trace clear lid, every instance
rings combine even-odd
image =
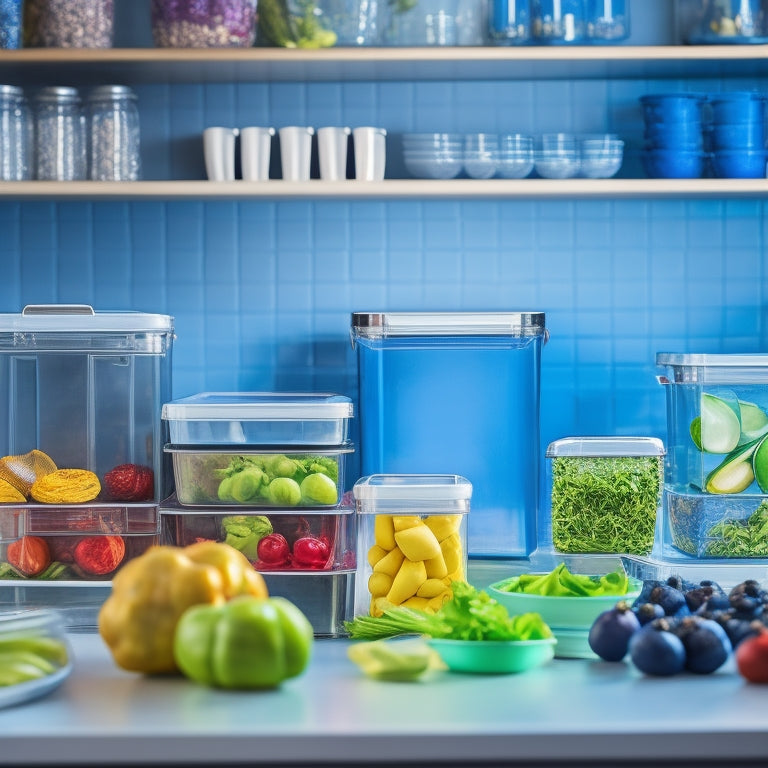
[[[58,611],[50,609],[24,609],[0,612],[0,638],[16,634],[52,635],[59,636],[65,633],[63,616]]]
[[[326,420],[351,418],[353,414],[353,405],[350,398],[342,395],[323,393],[224,392],[206,392],[165,403],[162,408],[162,418],[167,420],[208,421],[295,421]]]
[[[511,336],[515,337],[545,335],[545,314],[540,312],[408,312],[363,313],[352,313],[352,334],[361,337],[372,338],[414,336],[473,336],[478,335]]]
[[[416,510],[420,513],[453,513],[469,511],[469,503],[472,493],[472,485],[467,479],[459,475],[429,474],[376,474],[360,478],[353,487],[353,496],[358,503],[358,511],[362,513],[387,512],[405,507]]]
[[[661,352],[656,355],[656,366],[669,368],[672,378],[660,377],[659,381],[663,384],[680,383],[725,383],[764,384],[768,383],[768,354],[755,353],[739,354],[694,354]]]
[[[23,88],[17,86],[5,84],[0,84],[0,97],[4,97],[23,98],[24,94]]]
[[[667,453],[662,442],[659,438],[626,436],[589,436],[587,437],[568,437],[559,439],[550,443],[546,452],[546,458],[563,457],[630,457],[663,456]]]

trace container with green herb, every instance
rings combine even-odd
[[[569,437],[552,442],[547,449],[547,486],[551,508],[552,541],[556,550],[566,553],[614,553],[648,555],[653,548],[656,520],[663,484],[665,448],[659,439],[642,437]]]

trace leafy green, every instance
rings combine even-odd
[[[257,515],[235,515],[222,518],[222,524],[225,535],[225,543],[241,551],[250,560],[256,560],[258,543],[265,536],[273,532],[273,527],[268,517]]]
[[[361,642],[350,645],[348,649],[348,656],[365,674],[373,679],[394,682],[407,682],[420,679],[427,671],[446,668],[438,654],[421,640],[391,640],[381,639],[368,642]]]
[[[465,582],[453,581],[451,585],[453,596],[434,614],[419,610],[400,606],[393,606],[383,611],[382,617],[359,616],[350,621],[344,621],[345,627],[352,639],[372,640],[405,634],[414,633],[445,639],[478,640],[524,640],[541,639],[553,637],[550,629],[538,613],[528,613],[511,616],[505,607],[490,596],[487,592],[480,590]]]
[[[629,580],[625,571],[621,569],[599,576],[594,576],[571,573],[563,562],[547,574],[523,574],[511,577],[497,584],[496,587],[499,591],[554,596],[581,596],[626,595],[629,589]]]
[[[720,521],[708,529],[706,538],[716,539],[707,543],[704,549],[704,554],[713,557],[763,557],[768,556],[768,501],[764,499],[753,513],[746,519],[737,519],[727,518]]]
[[[552,459],[552,488],[551,493],[552,535],[555,546],[560,552],[648,554],[653,544],[657,509],[660,497],[663,466],[662,457],[654,456],[621,457],[557,457]]]

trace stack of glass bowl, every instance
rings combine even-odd
[[[354,604],[356,529],[354,507],[344,499],[346,461],[354,449],[348,437],[353,402],[341,395],[304,393],[202,393],[164,404],[161,417],[168,423],[170,442],[164,450],[172,455],[176,492],[160,506],[161,540],[168,545],[185,546],[203,539],[228,543],[243,553],[264,578],[271,595],[288,598],[306,614],[318,636],[337,636],[344,633],[343,622],[352,616]]]
[[[414,178],[449,179],[454,178],[461,173],[463,166],[463,156],[464,138],[463,134],[453,133],[405,133],[403,137],[403,153],[406,169]]]
[[[703,144],[703,108],[705,96],[695,93],[664,93],[641,96],[640,100],[645,125],[644,136],[644,146],[641,156],[642,165],[647,175],[652,178],[697,178],[703,175],[706,155]]]

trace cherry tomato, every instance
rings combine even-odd
[[[310,536],[306,536],[295,540],[293,548],[293,561],[295,566],[311,568],[323,568],[327,563],[330,553],[330,547],[325,539],[317,538]]]
[[[768,683],[768,629],[761,629],[758,634],[741,641],[736,648],[735,657],[738,669],[741,675],[749,681],[755,683]]]

